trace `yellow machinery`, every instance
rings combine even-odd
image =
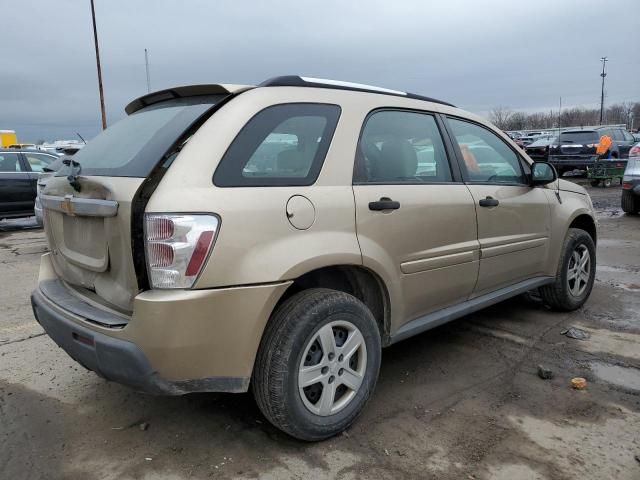
[[[15,131],[11,130],[0,130],[0,147],[5,148],[11,145],[18,143],[17,138]]]

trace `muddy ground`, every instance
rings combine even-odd
[[[270,426],[260,414],[250,395],[200,394],[176,398],[149,397],[105,381],[77,365],[45,335],[32,318],[28,295],[36,283],[40,253],[45,250],[44,235],[28,221],[0,222],[0,477],[10,479],[222,478],[311,479],[394,479],[413,478],[464,479],[640,479],[640,217],[625,216],[619,209],[620,188],[590,189],[599,216],[598,275],[592,296],[583,310],[560,315],[519,297],[384,350],[378,389],[361,417],[345,435],[317,444],[298,443]],[[560,332],[573,325],[590,333],[588,340],[569,339]],[[570,379],[579,375],[588,379],[587,391],[571,390]],[[537,364],[543,364],[556,374],[550,381],[537,377]]]

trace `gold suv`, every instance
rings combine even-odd
[[[106,378],[149,393],[174,395],[205,391],[244,392],[251,388],[262,412],[275,426],[300,439],[319,440],[340,432],[353,422],[374,390],[380,366],[381,348],[510,297],[537,289],[546,305],[559,310],[575,310],[587,300],[594,282],[596,230],[591,200],[582,187],[559,179],[550,164],[532,161],[506,135],[482,119],[441,101],[393,90],[330,80],[288,76],[269,80],[258,86],[206,85],[173,88],[143,96],[126,106],[128,116],[93,139],[49,181],[40,196],[50,251],[42,257],[38,286],[31,296],[35,316],[53,340],[80,364]]]

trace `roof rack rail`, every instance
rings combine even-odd
[[[375,93],[397,96],[442,104],[453,107],[456,107],[450,103],[432,98],[401,91],[363,84],[341,81],[337,80],[298,76],[296,75],[287,75],[271,78],[261,83],[259,87],[282,86],[313,87]]]

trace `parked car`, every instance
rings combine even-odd
[[[550,146],[549,155],[549,160],[556,168],[561,176],[566,171],[585,168],[592,165],[597,160],[596,149],[601,137],[607,134],[613,142],[610,154],[612,158],[621,159],[627,158],[630,149],[635,142],[632,135],[622,128],[614,127],[598,127],[593,129],[585,130],[575,129],[561,132],[558,141]]]
[[[631,147],[626,168],[623,176],[622,193],[622,198],[621,202],[623,211],[629,214],[636,214],[640,212],[640,142]]]
[[[36,186],[40,173],[57,157],[40,151],[5,149],[0,149],[0,220],[7,218],[27,217],[34,215],[34,205],[36,194]]]
[[[56,159],[49,164],[43,167],[43,172],[40,174],[36,184],[36,196],[34,206],[34,213],[37,223],[42,227],[44,223],[42,206],[40,197],[42,190],[46,185],[47,181],[59,170],[63,167],[63,158],[56,155]]]
[[[482,119],[442,101],[401,92],[345,82],[290,76],[268,80],[259,86],[207,85],[174,88],[143,96],[126,106],[127,117],[98,135],[73,157],[74,162],[49,179],[41,194],[50,253],[43,255],[37,289],[31,294],[35,317],[54,341],[81,364],[104,377],[150,393],[176,395],[199,391],[252,392],[267,420],[294,437],[311,441],[327,438],[347,428],[360,413],[377,384],[382,348],[530,289],[538,289],[545,305],[568,312],[585,304],[593,286],[596,263],[596,228],[591,200],[582,187],[556,178],[555,170],[546,162],[534,162],[503,133]]]
[[[528,133],[519,137],[514,140],[517,145],[524,149],[527,146],[535,141],[541,136],[546,135],[541,132],[528,132]]]
[[[531,158],[535,160],[547,160],[549,153],[549,146],[556,141],[558,135],[543,135],[538,136],[534,141],[525,147],[525,151],[529,156]]]

